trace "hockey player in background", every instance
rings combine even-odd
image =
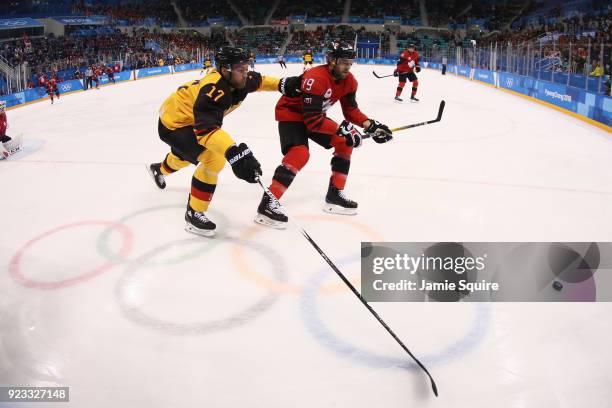
[[[60,97],[60,94],[58,88],[58,83],[57,76],[53,74],[52,78],[47,81],[46,82],[46,93],[48,94],[52,105],[54,102],[54,97],[55,95],[59,101]]]
[[[93,71],[92,81],[95,82],[95,87],[98,91],[100,88],[99,89],[100,83],[100,78],[102,75],[102,70],[94,65],[93,67],[92,65],[92,73]]]
[[[19,135],[13,139],[6,134],[6,130],[8,129],[8,124],[6,112],[6,103],[4,100],[0,100],[0,159],[6,159],[12,154],[20,150],[21,148],[21,136]]]
[[[0,154],[2,159],[8,158],[10,154],[6,148],[4,147],[4,143],[8,143],[12,139],[6,135],[6,131],[8,126],[7,122],[6,111],[5,113],[6,107],[6,103],[4,100],[0,100]]]
[[[47,87],[48,80],[46,75],[44,74],[40,74],[38,77],[38,86],[42,87],[46,89]]]
[[[110,83],[112,82],[114,85],[116,82],[114,76],[114,71],[113,67],[109,66],[105,68],[106,72],[109,82]]]
[[[201,79],[189,82],[181,86],[165,100],[160,109],[160,117],[158,125],[159,137],[171,147],[170,151],[161,163],[154,163],[149,166],[149,171],[159,189],[165,188],[165,177],[191,164],[198,166],[193,175],[185,218],[186,222],[185,231],[204,236],[213,236],[216,226],[205,214],[213,197],[219,174],[228,160],[236,177],[254,184],[261,173],[261,166],[245,143],[237,144],[227,132],[222,128],[224,116],[240,106],[249,93],[260,91],[279,91],[284,95],[295,96],[299,93],[300,77],[287,77],[280,80],[248,70],[249,55],[240,48],[224,47],[217,52],[215,57],[216,69]]]
[[[416,97],[418,86],[418,79],[415,73],[419,73],[421,69],[419,63],[419,56],[413,44],[410,44],[400,55],[400,57],[397,63],[397,67],[394,72],[394,76],[399,77],[399,82],[396,91],[395,100],[399,102],[403,102],[403,100],[400,96],[406,83],[407,78],[412,84],[412,88],[410,100],[416,102],[420,101]]]
[[[356,99],[357,82],[353,75],[349,72],[355,57],[355,51],[350,45],[343,42],[335,42],[330,45],[326,56],[327,64],[318,66],[307,71],[303,75],[301,86],[301,95],[297,97],[282,96],[276,106],[276,118],[280,137],[281,151],[284,156],[281,163],[276,169],[269,189],[279,200],[290,186],[299,171],[305,166],[309,159],[309,140],[327,149],[334,149],[331,164],[332,172],[323,209],[327,212],[348,215],[356,215],[358,204],[345,196],[344,190],[349,170],[353,148],[359,147],[362,141],[362,135],[353,125],[364,128],[367,135],[377,143],[384,143],[392,140],[392,133],[388,126],[369,118],[359,110]],[[255,222],[280,229],[285,228],[288,218],[268,195],[264,194],[257,210]],[[326,111],[338,101],[341,105],[344,119],[340,125],[326,116]]]
[[[308,49],[303,55],[304,68],[303,69],[304,72],[309,69],[313,68],[313,54],[311,49]]]
[[[252,71],[256,70],[255,69],[256,56],[254,52],[251,50],[249,53],[249,66]]]
[[[200,75],[204,74],[208,74],[212,68],[212,60],[209,54],[207,54],[203,62],[202,71],[201,69]]]

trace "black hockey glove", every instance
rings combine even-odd
[[[371,137],[375,142],[380,144],[385,143],[393,139],[392,132],[388,126],[381,123],[373,119],[369,119],[370,121],[370,126],[366,129],[364,131],[367,135]]]
[[[260,164],[254,156],[246,144],[242,143],[238,146],[234,145],[228,148],[225,154],[226,158],[232,167],[233,172],[237,177],[250,183],[255,183],[257,182],[256,178],[260,176],[262,172]]]
[[[421,67],[420,66],[416,66],[415,69],[418,74],[421,70]]]
[[[394,69],[393,75],[394,77],[398,77],[399,75],[399,73],[397,69],[395,71]]]
[[[345,142],[347,146],[357,148],[361,145],[362,141],[362,136],[358,130],[348,121],[344,120],[340,125],[336,133],[336,134],[345,138]]]
[[[278,86],[278,90],[284,95],[291,98],[300,96],[301,92],[301,87],[302,75],[298,76],[290,77],[285,77],[280,80]]]

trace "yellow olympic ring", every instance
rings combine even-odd
[[[231,251],[231,259],[240,275],[265,288],[274,291],[284,293],[299,293],[303,290],[303,285],[279,282],[260,274],[251,268],[250,264],[246,261],[242,246],[234,245]],[[372,242],[377,242],[384,241],[384,238],[378,233],[368,226],[357,221],[344,217],[337,217],[321,215],[299,215],[295,217],[301,220],[322,221],[329,221],[349,225],[368,236]],[[343,282],[334,283],[322,286],[320,290],[323,294],[329,295],[349,290]],[[241,234],[240,239],[246,240],[250,240],[258,233],[263,230],[260,226],[254,225]],[[360,282],[360,278],[358,277],[350,280],[355,286]]]

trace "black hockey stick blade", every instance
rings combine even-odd
[[[438,114],[437,118],[433,121],[429,122],[431,123],[438,122],[441,120],[442,116],[445,106],[445,102],[443,99],[440,103],[439,107]]]
[[[374,71],[372,71],[374,76],[380,79],[383,78],[395,76],[393,74],[389,75],[385,75],[381,76],[379,75]]]
[[[403,126],[391,129],[392,132],[394,132],[407,129],[434,123],[441,121],[443,113],[445,106],[445,102],[443,99],[440,103],[437,117],[434,119],[424,122],[417,123]]]

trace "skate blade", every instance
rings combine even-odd
[[[216,234],[214,230],[209,230],[199,229],[188,223],[186,223],[184,230],[188,232],[197,235],[205,237],[212,237]]]
[[[357,209],[355,208],[347,208],[337,205],[333,204],[325,203],[323,207],[323,211],[326,212],[334,214],[345,215],[356,215],[357,213]]]
[[[287,223],[288,222],[282,222],[273,220],[266,216],[258,213],[254,219],[254,222],[265,226],[281,230],[286,229]]]
[[[411,99],[410,102],[413,103],[418,103],[421,101],[416,101]]]
[[[149,165],[146,165],[146,169],[149,174],[154,182],[154,184],[160,189],[164,189],[165,187],[165,183],[161,188],[157,183],[157,181],[155,176]]]
[[[394,102],[397,103],[403,103],[403,101],[398,100],[394,99]]]

